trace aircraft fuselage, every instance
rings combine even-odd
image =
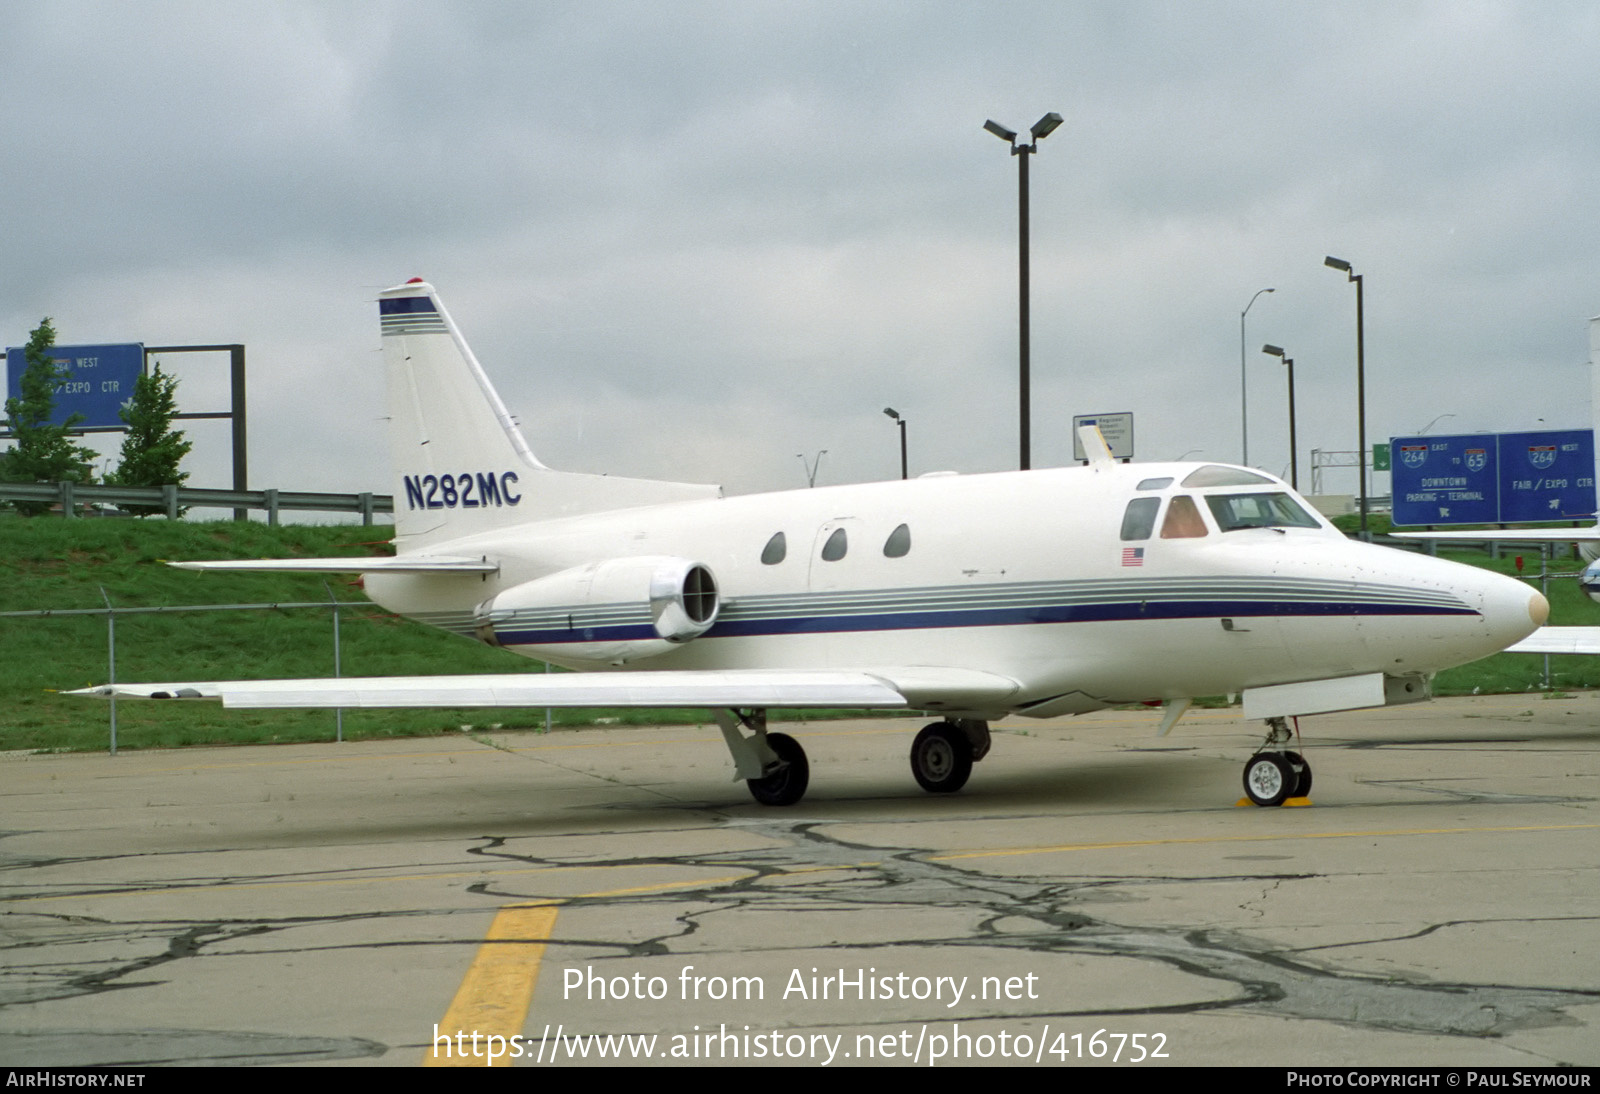
[[[1139,464],[918,479],[666,504],[536,522],[429,545],[441,554],[487,557],[501,568],[487,577],[375,574],[368,577],[368,594],[391,610],[492,641],[514,651],[576,669],[637,668],[669,670],[958,666],[1012,679],[1018,687],[1001,703],[991,688],[973,692],[971,710],[1053,716],[1128,702],[1241,692],[1248,688],[1369,673],[1425,674],[1495,652],[1530,629],[1531,591],[1512,579],[1470,567],[1351,541],[1318,516],[1294,526],[1222,528],[1211,498],[1290,494],[1286,485],[1252,471],[1249,485],[1185,486],[1184,481],[1212,464]],[[719,601],[715,621],[699,636],[673,643],[659,642],[645,604],[585,599],[496,610],[502,595],[596,560],[654,557],[692,560],[714,575]],[[1125,526],[1134,499],[1151,508],[1146,535]],[[1193,502],[1188,526],[1176,521],[1180,496]]]

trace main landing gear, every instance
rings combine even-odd
[[[1248,798],[1257,806],[1280,806],[1286,799],[1308,797],[1312,786],[1311,767],[1297,751],[1276,751],[1273,746],[1280,746],[1289,742],[1292,736],[1283,717],[1267,719],[1268,732],[1260,750],[1246,762],[1243,777],[1244,790]]]
[[[809,763],[802,746],[787,734],[766,731],[766,709],[718,710],[713,713],[736,765],[735,779],[744,779],[753,797],[763,805],[782,806],[794,804],[803,797],[809,783]],[[740,729],[750,729],[751,735],[746,737]]]
[[[726,709],[713,712],[736,766],[735,778],[745,780],[754,799],[763,805],[784,806],[796,803],[803,797],[809,783],[809,763],[801,744],[788,735],[766,730],[767,712],[763,709]],[[973,763],[985,757],[992,743],[987,722],[967,719],[951,719],[926,725],[916,737],[910,755],[913,776],[925,790],[935,793],[954,793],[968,781]]]
[[[983,758],[990,748],[991,740],[987,722],[965,719],[953,719],[926,725],[914,740],[910,755],[913,774],[919,784],[931,793],[952,793],[964,786],[970,776],[973,763]]]

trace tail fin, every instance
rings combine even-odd
[[[719,487],[554,471],[538,461],[431,285],[415,279],[379,295],[380,324],[388,377],[391,447],[397,481],[394,495],[397,545],[400,552],[509,525],[564,516],[719,496]]]

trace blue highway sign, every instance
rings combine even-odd
[[[1579,520],[1592,518],[1596,510],[1594,437],[1592,429],[1519,433],[1392,438],[1393,519],[1396,525],[1437,525]]]
[[[52,424],[63,424],[74,414],[83,418],[74,425],[79,428],[121,427],[120,408],[133,397],[135,383],[142,372],[144,363],[144,344],[120,344],[52,347],[49,353],[68,370],[68,378],[57,387]],[[20,398],[22,374],[26,365],[23,347],[11,347],[6,350],[7,398]]]

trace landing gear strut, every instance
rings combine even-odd
[[[962,788],[969,779],[973,763],[986,755],[990,745],[990,737],[987,723],[973,720],[955,719],[926,725],[914,740],[910,756],[912,770],[918,784],[931,793],[952,793]]]
[[[735,779],[745,779],[753,797],[761,804],[778,806],[793,805],[803,797],[809,783],[809,764],[802,746],[787,734],[767,731],[765,709],[747,710],[716,710],[714,715],[736,765]],[[741,728],[750,730],[750,737],[741,733]]]
[[[1284,719],[1278,716],[1267,720],[1268,732],[1260,750],[1246,762],[1243,779],[1245,793],[1253,803],[1259,806],[1278,806],[1290,797],[1307,797],[1312,785],[1311,767],[1297,751],[1277,751],[1273,747],[1288,743],[1292,736]]]

